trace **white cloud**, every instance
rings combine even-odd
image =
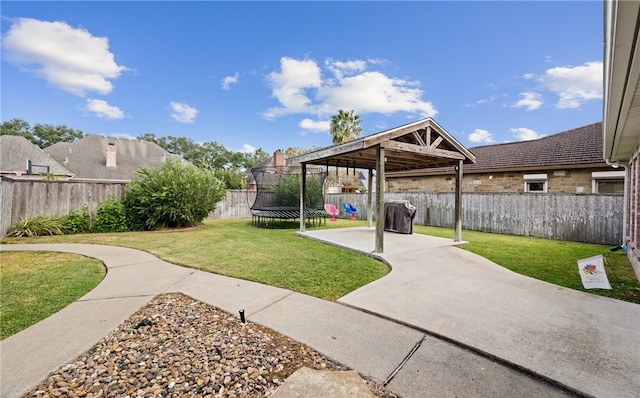
[[[231,85],[233,84],[237,84],[239,76],[239,75],[238,71],[232,76],[226,76],[222,81],[222,88],[225,90],[229,90]]]
[[[392,63],[388,60],[379,58],[370,58],[366,61],[370,64],[375,65],[386,65]]]
[[[491,95],[487,98],[482,99],[478,100],[474,103],[470,104],[465,104],[462,106],[468,107],[472,107],[477,105],[481,105],[487,103],[495,102],[498,98],[498,96],[494,94],[495,95]]]
[[[5,59],[11,63],[19,66],[46,80],[50,85],[79,96],[84,96],[89,92],[104,94],[110,93],[113,88],[111,80],[116,78],[127,68],[116,63],[113,55],[109,50],[108,38],[102,37],[96,37],[84,29],[76,29],[63,22],[50,22],[27,18],[18,18],[2,38],[2,44]]]
[[[353,109],[360,115],[367,113],[377,113],[390,114],[398,112],[417,114],[423,117],[432,117],[438,114],[432,103],[422,99],[423,92],[419,87],[421,82],[389,77],[378,71],[366,71],[367,65],[376,65],[378,61],[368,61],[354,60],[345,62],[328,59],[325,63],[326,70],[334,76],[327,78],[323,78],[321,69],[315,61],[307,59],[300,60],[284,57],[281,60],[281,69],[270,73],[267,78],[272,90],[273,97],[279,100],[281,106],[269,108],[263,115],[266,119],[273,119],[284,115],[301,113],[322,116],[333,114],[339,109]]]
[[[364,71],[366,67],[367,62],[362,60],[348,61],[338,61],[328,58],[330,59],[325,60],[325,64],[326,68],[332,72],[340,80],[345,74],[350,75],[354,73]]]
[[[298,60],[287,57],[281,58],[281,72],[274,71],[267,76],[267,80],[270,84],[272,89],[272,94],[280,103],[282,107],[269,108],[264,114],[264,118],[273,119],[279,116],[294,113],[312,113],[311,100],[306,93],[306,89],[319,88],[322,83],[321,71],[315,61],[309,60]]]
[[[526,108],[527,111],[536,110],[542,106],[543,102],[539,93],[529,92],[523,92],[525,93],[520,93],[521,99],[511,106],[517,108]]]
[[[330,121],[317,121],[305,118],[297,125],[306,130],[314,132],[328,132],[330,129]]]
[[[175,120],[182,123],[193,123],[198,112],[198,110],[184,103],[172,102],[170,104],[172,110],[171,117]]]
[[[602,98],[603,80],[603,66],[602,62],[588,62],[581,66],[571,67],[573,66],[550,68],[539,80],[545,88],[559,95],[559,97],[556,107],[560,109],[577,108],[589,100]]]
[[[519,128],[511,128],[510,130],[512,134],[513,132],[514,137],[520,141],[524,141],[533,140],[543,137],[545,135],[537,133],[533,130],[527,128],[521,127]]]
[[[248,144],[244,144],[241,149],[240,152],[245,153],[254,153],[257,149],[257,148],[253,146]]]
[[[432,117],[438,114],[431,102],[421,101],[423,91],[417,88],[418,83],[400,79],[391,78],[378,71],[367,71],[352,77],[341,79],[336,87],[323,87],[317,96],[323,101],[322,106],[328,108],[330,114],[339,109],[355,109],[359,114],[370,113],[376,113],[391,114],[397,112],[419,113],[422,117]]]
[[[480,129],[476,129],[473,133],[469,134],[468,139],[470,142],[475,143],[490,143],[494,142],[492,134],[489,131]]]
[[[86,99],[86,110],[91,111],[96,117],[112,120],[120,119],[124,118],[124,112],[115,106],[109,105],[106,101],[102,100],[94,99]]]
[[[380,121],[376,123],[375,126],[376,129],[383,130],[387,129],[387,125],[386,122],[382,121]]]

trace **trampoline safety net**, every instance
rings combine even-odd
[[[301,166],[265,166],[251,169],[256,188],[254,201],[250,206],[253,224],[260,227],[269,226],[274,219],[283,220],[300,219],[300,200]],[[306,212],[305,217],[311,224],[325,220],[323,187],[327,174],[323,168],[307,168],[306,175]]]

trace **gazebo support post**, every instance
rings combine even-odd
[[[305,232],[306,228],[305,227],[306,220],[305,219],[306,213],[305,209],[306,197],[306,172],[307,168],[306,167],[306,163],[301,163],[301,177],[300,200],[300,232]]]
[[[384,247],[384,184],[385,176],[384,178],[385,160],[385,149],[380,145],[378,145],[377,150],[376,186],[377,202],[376,238],[375,245],[375,253],[383,253]]]
[[[368,174],[367,207],[367,226],[370,227],[372,226],[373,212],[373,205],[372,207],[373,201],[373,169],[368,169]]]
[[[462,233],[462,188],[463,166],[463,160],[459,160],[459,165],[455,167],[456,175],[455,198],[455,229],[454,242],[460,242],[462,239],[461,235]]]

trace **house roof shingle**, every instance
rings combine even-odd
[[[465,165],[464,172],[475,171],[492,171],[510,169],[526,169],[604,164],[602,152],[603,138],[602,123],[598,122],[534,140],[500,144],[474,147],[468,149],[476,156],[476,163]],[[405,173],[389,173],[388,177],[410,174],[426,174],[447,172],[453,170],[452,168],[434,168],[430,169],[423,169]]]
[[[122,180],[130,180],[135,172],[142,167],[149,168],[156,167],[169,159],[182,160],[179,156],[170,153],[154,143],[145,141],[122,139],[97,135],[88,135],[83,138],[71,143],[57,143],[44,149],[51,157],[64,165],[79,178]],[[107,158],[106,148],[111,145],[116,147],[116,167],[106,167]]]
[[[0,173],[5,174],[11,173],[12,174],[18,171],[25,172],[27,168],[27,160],[30,160],[34,166],[32,170],[35,175],[45,171],[47,165],[49,168],[49,172],[55,175],[62,176],[73,176],[73,173],[52,158],[40,148],[22,136],[4,135],[0,135]]]

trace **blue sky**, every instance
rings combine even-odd
[[[1,120],[17,118],[31,123],[62,124],[90,133],[132,138],[144,133],[190,137],[196,142],[215,141],[234,151],[250,151],[259,147],[270,153],[277,148],[330,146],[329,119],[339,109],[354,110],[361,118],[364,136],[430,116],[466,147],[538,138],[602,120],[603,5],[601,1],[469,2],[450,1],[394,2],[174,2],[170,1],[60,2],[3,1],[1,11],[2,52],[1,87]]]

